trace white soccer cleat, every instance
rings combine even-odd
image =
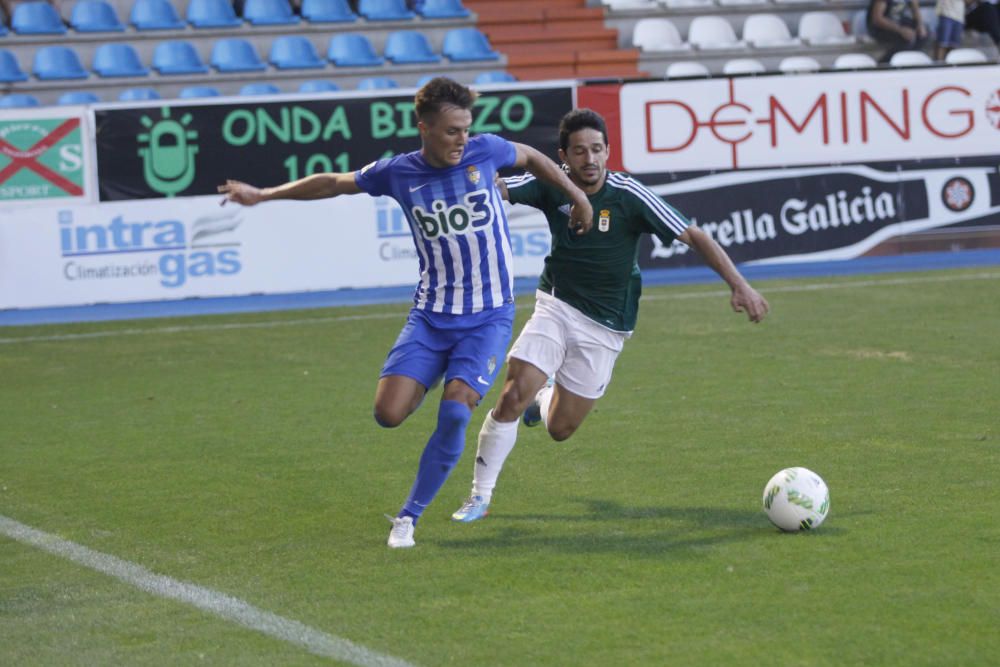
[[[390,548],[409,548],[415,546],[413,518],[408,516],[402,517],[391,517],[387,516],[394,526],[390,532],[387,543]]]
[[[452,521],[463,522],[472,522],[483,518],[488,515],[489,501],[484,499],[482,495],[474,495],[467,499],[463,504],[452,516]]]

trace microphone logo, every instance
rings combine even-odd
[[[190,113],[184,113],[179,120],[171,118],[171,109],[165,106],[161,111],[161,118],[155,121],[148,116],[142,116],[140,122],[149,131],[138,134],[136,139],[140,145],[138,153],[143,163],[144,178],[150,188],[164,196],[173,197],[190,186],[195,176],[195,156],[198,152],[198,146],[194,143],[198,137],[198,131],[186,127],[191,123],[192,117]]]

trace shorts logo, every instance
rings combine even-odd
[[[604,209],[600,211],[599,223],[598,228],[600,232],[607,232],[610,227],[610,210]]]
[[[488,361],[487,368],[489,376],[493,374],[496,369],[497,364],[495,356],[491,356]]]
[[[477,167],[473,166],[469,166],[466,171],[466,175],[469,181],[474,185],[478,185],[481,179],[481,174]]]
[[[974,201],[975,193],[971,182],[967,179],[961,176],[957,176],[948,180],[943,187],[941,193],[942,203],[950,210],[954,212],[961,212],[969,208]]]

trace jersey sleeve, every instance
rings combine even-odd
[[[393,158],[385,158],[368,164],[355,173],[355,181],[359,188],[365,192],[373,196],[391,195],[390,186],[391,163],[395,162]]]
[[[626,177],[626,189],[631,195],[635,214],[644,231],[655,235],[667,245],[671,243],[691,225],[690,221],[682,214],[645,186],[633,178]]]
[[[494,163],[495,168],[499,169],[513,166],[516,160],[516,150],[514,146],[511,142],[496,135],[487,133],[487,134],[478,135],[487,147]]]
[[[543,210],[548,202],[547,195],[549,191],[535,176],[529,173],[516,176],[503,178],[507,187],[508,201],[512,204],[522,204]]]

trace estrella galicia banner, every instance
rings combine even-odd
[[[54,198],[80,197],[84,195],[84,160],[79,118],[53,117],[33,117],[24,119],[0,121],[0,201],[49,199]]]
[[[356,170],[376,159],[418,149],[420,144],[412,93],[378,98],[334,97],[317,100],[294,98],[277,101],[257,102],[250,98],[234,103],[185,105],[168,103],[140,108],[95,109],[99,195],[101,201],[109,201],[213,194],[225,179],[241,180],[260,186],[275,185],[319,172]],[[510,140],[528,144],[556,159],[558,119],[573,106],[573,88],[567,87],[520,87],[481,94],[473,110],[472,133],[496,133]]]

